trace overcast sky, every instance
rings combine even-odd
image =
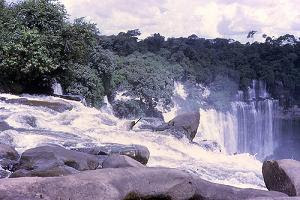
[[[270,36],[276,36],[288,33],[300,36],[300,0],[61,0],[65,5],[72,18],[77,17],[86,17],[93,22],[96,22],[102,34],[114,34],[131,29],[140,29],[144,37],[158,32],[165,36],[169,37],[188,36],[192,34],[208,38],[223,37],[241,40],[246,38],[247,34],[250,30],[254,30],[258,31],[257,37],[265,33]]]

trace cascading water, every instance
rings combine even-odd
[[[254,80],[245,95],[242,91],[237,91],[237,99],[231,103],[231,109],[228,111],[219,111],[213,108],[200,108],[200,123],[197,136],[195,139],[196,141],[207,140],[217,142],[222,147],[222,151],[229,154],[242,153],[249,153],[256,156],[257,158],[262,159],[273,154],[276,144],[277,134],[278,130],[275,118],[278,106],[278,101],[270,99],[266,89],[266,84],[262,81]],[[175,85],[174,97],[173,99],[175,106],[170,112],[164,114],[165,120],[168,120],[174,117],[182,108],[184,104],[188,104],[190,102],[184,101],[188,95],[183,84],[177,83]],[[206,93],[203,92],[202,97],[207,97]],[[199,101],[205,101],[205,98],[200,98]]]
[[[125,120],[121,120],[112,115],[108,112],[100,111],[94,108],[86,107],[79,102],[71,101],[55,97],[29,96],[25,96],[24,98],[41,101],[72,104],[73,109],[62,112],[57,112],[45,107],[36,107],[18,104],[10,104],[0,100],[0,115],[3,122],[7,123],[6,129],[0,132],[0,141],[15,146],[20,153],[27,149],[47,143],[52,143],[69,147],[81,147],[93,143],[109,143],[132,144],[138,144],[146,146],[151,153],[149,161],[147,165],[151,167],[157,166],[170,167],[181,169],[197,175],[209,181],[246,188],[246,187],[265,189],[261,173],[261,162],[257,160],[252,156],[248,154],[230,155],[224,153],[208,151],[196,144],[192,144],[185,138],[179,140],[169,135],[163,135],[156,132],[141,130],[137,127],[128,132],[124,127],[129,121]],[[0,94],[0,97],[12,99],[21,97],[5,94]]]
[[[274,150],[276,146],[276,131],[277,133],[275,117],[277,111],[278,105],[278,100],[268,99],[268,94],[266,90],[266,84],[262,81],[258,81],[254,80],[251,87],[249,87],[247,94],[243,94],[240,90],[236,101],[232,103],[232,112],[237,120],[237,132],[238,136],[237,149],[240,153],[247,152],[257,156],[258,158],[262,159],[273,154]],[[243,101],[245,98],[247,102]]]
[[[53,84],[52,85],[53,94],[56,95],[63,95],[63,92],[61,84],[55,80]]]

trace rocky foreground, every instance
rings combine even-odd
[[[4,177],[9,175],[9,178],[0,179],[0,199],[6,200],[53,199],[80,200],[85,199],[89,200],[108,199],[114,200],[129,199],[166,199],[183,200],[187,199],[202,200],[222,200],[259,199],[288,199],[287,195],[283,193],[251,189],[241,189],[229,186],[211,183],[186,172],[175,169],[146,167],[150,154],[146,147],[138,145],[128,145],[108,144],[104,146],[96,146],[89,148],[81,148],[70,150],[57,145],[52,145],[42,146],[27,150],[20,156],[12,147],[2,144],[0,145],[1,173]]]

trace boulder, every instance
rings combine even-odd
[[[24,105],[38,107],[44,107],[52,110],[58,112],[62,112],[70,110],[72,110],[73,106],[69,103],[65,101],[52,101],[32,100],[25,98],[19,98],[9,99],[4,97],[0,97],[0,101],[2,101],[6,103]]]
[[[153,129],[155,131],[166,131],[170,133],[176,137],[179,138],[183,137],[184,135],[191,141],[193,140],[197,132],[200,121],[200,114],[199,112],[195,112],[193,113],[187,113],[181,114],[177,116],[173,119],[167,123],[164,124]]]
[[[19,155],[17,151],[12,147],[8,145],[4,144],[0,144],[0,167],[1,167],[5,170],[11,170],[13,166],[13,164],[14,166],[19,158]],[[3,171],[2,175],[4,173]]]
[[[4,144],[0,144],[0,159],[18,160],[19,159],[19,155],[17,151],[12,147],[8,145]]]
[[[128,168],[102,169],[84,172],[68,176],[39,178],[41,177],[25,177],[14,179],[4,179],[0,180],[0,200],[11,200],[58,199],[66,199],[79,200],[83,199],[94,200],[118,200],[122,199],[131,200],[150,199],[173,200],[238,200],[259,197],[284,197],[287,195],[277,192],[273,192],[250,189],[240,189],[233,187],[210,183],[199,178],[191,175],[186,172],[174,169],[160,168],[148,168],[144,167],[136,168],[130,167]]]
[[[92,170],[96,169],[99,165],[99,161],[96,156],[91,155],[79,152],[68,150],[62,147],[56,145],[46,146],[38,147],[31,149],[27,150],[22,154],[19,162],[14,168],[15,172],[10,177],[31,176],[52,176],[67,175],[77,173],[77,171]]]
[[[270,198],[277,197],[285,197],[288,196],[284,194],[279,192],[273,192],[261,190],[253,189],[244,189],[220,184],[212,183],[194,176],[195,192],[194,199],[197,200],[240,200],[259,197],[263,197],[265,198],[272,197]]]
[[[123,155],[116,155],[112,154],[114,155],[110,155],[107,159],[103,161],[102,166],[102,168],[118,168],[135,167],[145,167],[144,165],[139,162],[138,162],[127,156]]]
[[[52,166],[54,167],[45,168],[39,169],[41,168],[31,170],[21,169],[16,171],[9,176],[9,178],[29,177],[47,177],[64,176],[78,173],[79,171],[71,167],[67,166]]]
[[[289,159],[285,159],[283,160],[277,160],[265,161],[263,164],[262,171],[265,183],[267,188],[270,190],[282,192],[289,195],[290,196],[300,196],[300,162],[295,160]]]
[[[2,169],[0,167],[0,179],[5,178],[7,178],[10,174],[10,172]]]
[[[159,168],[131,168],[103,169],[84,172],[69,176],[45,178],[35,177],[29,177],[13,179],[4,179],[0,180],[0,200],[18,200],[22,199],[26,200],[43,199],[65,199],[80,200],[84,199],[93,200],[99,200],[144,199],[169,199],[180,200],[191,199],[195,192],[192,181],[192,178],[186,173],[178,170]]]
[[[96,146],[91,145],[92,147],[77,148],[73,148],[72,150],[86,153],[94,155],[110,155],[115,154],[124,155],[128,156],[137,161],[145,165],[146,165],[149,159],[150,155],[148,148],[141,145],[129,145],[115,144],[109,143],[111,144],[102,144],[102,146]]]

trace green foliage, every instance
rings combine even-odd
[[[33,80],[42,76],[50,73],[57,68],[56,64],[50,56],[50,53],[45,44],[45,38],[37,33],[39,32],[35,30],[30,30],[26,28],[22,30],[17,30],[11,37],[9,42],[5,43],[2,48],[3,50],[3,60],[0,65],[1,69],[9,73],[9,75],[17,81],[23,80],[27,79],[28,81]]]
[[[89,66],[85,66],[78,64],[73,64],[69,69],[67,74],[66,75],[67,79],[62,82],[65,83],[66,89],[67,92],[71,94],[77,94],[84,96],[86,99],[88,104],[93,106],[100,107],[102,101],[104,96],[104,89],[102,81],[97,75],[97,71]]]
[[[22,92],[43,93],[51,93],[51,82],[55,79],[61,82],[66,92],[84,95],[89,103],[99,107],[105,94],[110,100],[116,90],[126,90],[128,95],[135,99],[125,104],[120,102],[116,104],[118,110],[122,113],[130,112],[134,115],[155,111],[156,104],[162,101],[166,105],[170,104],[174,80],[200,83],[210,87],[212,91],[210,99],[218,108],[223,109],[233,97],[234,93],[237,89],[247,90],[253,78],[266,81],[268,89],[274,98],[278,98],[286,107],[296,104],[300,104],[300,42],[292,35],[287,34],[276,39],[265,35],[266,42],[262,43],[244,44],[231,40],[218,38],[211,40],[192,35],[187,38],[167,38],[157,33],[143,40],[137,40],[141,33],[136,29],[110,36],[100,36],[97,26],[80,18],[70,22],[64,6],[57,0],[26,0],[13,4],[7,4],[4,0],[0,0],[0,91],[16,93]]]
[[[116,72],[117,76],[123,77],[124,82],[122,82],[122,89],[128,91],[128,95],[132,96],[133,98],[137,98],[150,109],[153,109],[160,100],[166,103],[170,102],[173,90],[173,82],[176,75],[175,70],[179,70],[179,66],[175,67],[162,58],[151,53],[145,54],[135,53],[125,58],[121,64],[121,69]]]

